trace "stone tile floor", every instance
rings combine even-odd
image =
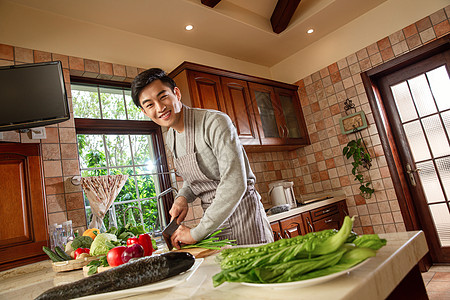
[[[422,273],[422,277],[430,300],[450,300],[450,265],[433,265],[428,272]]]

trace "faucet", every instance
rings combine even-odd
[[[127,224],[126,221],[126,214],[129,209],[137,209],[139,212],[141,217],[141,221],[143,219],[143,215],[142,211],[139,207],[135,206],[131,206],[129,207],[124,211],[123,215],[124,223],[123,223],[124,225]]]
[[[169,193],[170,192],[175,191],[177,194],[178,192],[177,188],[171,187],[160,193],[157,197],[158,217],[159,220],[161,232],[163,230],[163,226],[164,228],[167,224],[167,221],[165,217],[164,210],[164,205],[162,201],[161,202],[161,197]]]

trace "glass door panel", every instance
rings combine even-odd
[[[438,237],[441,247],[450,246],[450,204],[449,200],[450,180],[450,148],[449,139],[450,117],[450,103],[449,99],[450,93],[450,80],[445,66],[441,66],[417,76],[394,85],[390,87],[411,152],[417,169],[425,196]]]
[[[406,133],[411,150],[415,161],[421,161],[432,158],[431,157],[428,146],[426,142],[425,136],[423,130],[419,121],[413,121],[415,122],[408,123],[403,125],[405,133]]]
[[[299,138],[301,137],[300,130],[295,110],[294,103],[292,97],[285,95],[279,95],[283,113],[286,121],[286,136],[290,138]]]
[[[254,91],[258,109],[261,120],[262,125],[265,138],[266,137],[272,137],[279,138],[278,128],[277,124],[274,110],[272,104],[270,92]]]

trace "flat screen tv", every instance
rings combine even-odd
[[[0,131],[7,131],[19,129],[25,129],[44,126],[61,122],[70,119],[69,106],[64,81],[61,62],[57,61],[55,62],[49,62],[8,66],[4,67],[0,67]]]

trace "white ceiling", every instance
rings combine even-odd
[[[11,0],[16,3],[85,22],[98,24],[144,36],[155,38],[204,50],[245,61],[270,67],[276,64],[342,26],[386,1],[387,0],[302,0],[299,5],[286,30],[278,34],[273,33],[270,23],[270,18],[278,0],[222,0],[214,9],[203,5],[200,0],[80,0],[73,1],[65,0]],[[188,24],[192,24],[194,29],[188,32],[183,28]],[[309,36],[306,32],[310,28],[314,28],[315,32]]]

